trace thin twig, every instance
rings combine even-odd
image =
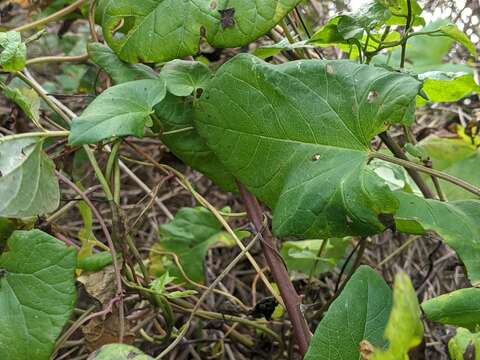
[[[38,20],[18,27],[11,30],[14,31],[21,32],[33,29],[39,27],[43,26],[51,22],[58,20],[63,17],[75,11],[84,4],[87,0],[78,0],[70,5],[54,13],[49,16],[42,18]]]

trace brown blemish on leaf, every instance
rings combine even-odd
[[[368,93],[367,101],[370,103],[373,103],[378,96],[379,95],[377,91],[373,90]]]
[[[319,154],[315,154],[313,155],[311,160],[315,162],[321,159],[321,155]]]
[[[362,340],[360,343],[359,348],[359,350],[362,360],[369,360],[374,351],[374,349],[373,345],[366,340]]]
[[[329,74],[334,75],[336,74],[336,70],[329,64],[327,64],[325,68],[326,68],[326,72]]]
[[[217,2],[214,0],[210,3],[210,8],[211,10],[215,10],[217,7]]]
[[[219,10],[220,16],[221,14],[221,18],[220,22],[221,22],[222,29],[226,29],[227,28],[232,27],[235,25],[235,21],[234,17],[235,13],[235,8],[226,8],[228,9]]]

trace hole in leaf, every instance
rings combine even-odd
[[[314,154],[311,159],[311,160],[315,162],[321,159],[321,155],[319,154]]]

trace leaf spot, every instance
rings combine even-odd
[[[311,159],[311,160],[315,162],[321,159],[321,155],[319,154],[314,154]]]
[[[226,8],[228,9],[219,10],[219,12],[221,16],[221,23],[222,29],[226,29],[227,28],[232,27],[235,25],[235,21],[234,17],[235,13],[235,8]]]
[[[332,65],[328,64],[326,66],[326,71],[328,74],[335,75],[336,73],[336,71]]]
[[[217,7],[217,3],[215,0],[210,3],[210,8],[211,10],[215,10]]]
[[[373,90],[368,93],[367,100],[369,103],[373,103],[378,96],[379,95],[377,91]]]

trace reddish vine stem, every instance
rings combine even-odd
[[[409,160],[402,149],[390,136],[387,132],[382,132],[379,136],[384,143],[387,147],[395,156],[395,157],[399,158],[403,160]],[[434,199],[435,197],[431,190],[417,171],[413,169],[406,168],[406,170],[412,178],[419,188],[423,195],[427,198]]]
[[[261,244],[264,255],[269,266],[273,277],[280,291],[281,296],[285,304],[294,332],[294,336],[299,348],[300,353],[304,356],[308,349],[311,334],[307,323],[300,309],[301,300],[290,280],[287,270],[275,249],[276,249],[273,236],[268,228],[262,226],[262,220],[263,216],[261,207],[256,197],[247,190],[238,180],[237,184],[249,218],[258,232],[263,231]]]

